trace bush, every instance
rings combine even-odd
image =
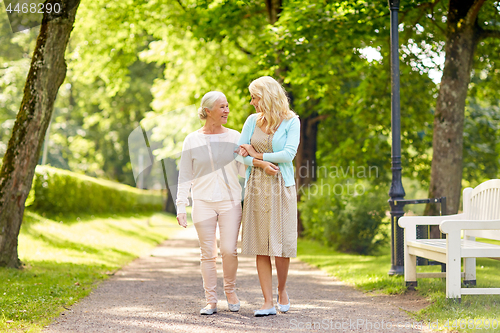
[[[305,237],[315,239],[326,245],[331,246],[337,250],[345,252],[353,252],[361,254],[371,254],[389,238],[382,225],[389,222],[385,213],[389,209],[387,189],[380,186],[371,185],[366,182],[356,181],[349,179],[342,179],[334,178],[329,180],[322,179],[302,193],[299,209]]]
[[[50,214],[60,214],[87,213],[91,214],[110,213],[137,212],[160,211],[163,206],[163,199],[161,193],[137,189],[132,187],[111,181],[94,178],[64,170],[46,166],[37,166],[31,190],[26,203],[33,210]]]

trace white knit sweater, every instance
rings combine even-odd
[[[210,202],[224,200],[230,200],[241,201],[241,186],[238,180],[238,175],[245,177],[246,165],[236,161],[234,153],[238,146],[237,143],[240,137],[240,133],[229,128],[227,132],[219,135],[219,142],[211,142],[209,135],[202,134],[197,131],[189,134],[184,140],[179,168],[179,176],[177,188],[177,195],[176,204],[178,213],[186,213],[186,207],[189,203],[188,198],[190,188],[191,190],[191,197],[195,200],[202,200]],[[219,185],[220,193],[213,194],[217,181]]]

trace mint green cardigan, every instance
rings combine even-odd
[[[263,160],[273,163],[278,164],[286,186],[287,187],[295,185],[294,169],[292,162],[296,154],[300,139],[300,120],[297,116],[290,119],[284,120],[282,122],[274,134],[272,142],[273,153],[263,153]],[[238,145],[245,144],[251,144],[250,140],[255,130],[257,118],[257,114],[252,114],[247,119],[243,127]],[[245,157],[239,155],[235,158],[240,162],[253,167],[253,157],[249,156]],[[246,168],[245,187],[251,172],[251,168]]]

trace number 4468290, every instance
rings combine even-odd
[[[30,4],[24,3],[21,5],[18,3],[12,10],[12,5],[10,2],[6,9],[8,13],[16,12],[19,13],[35,13],[44,14],[45,12],[49,13],[53,12],[58,13],[61,11],[61,7],[59,3],[53,5],[49,3],[45,5],[44,3],[38,3],[40,4],[32,3]]]

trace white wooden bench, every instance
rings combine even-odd
[[[500,294],[500,288],[462,288],[460,278],[464,278],[464,285],[476,285],[476,258],[485,257],[500,258],[500,246],[476,241],[476,237],[494,240],[500,240],[500,179],[494,179],[485,182],[474,188],[466,188],[463,192],[463,213],[459,214],[443,216],[407,216],[399,218],[399,224],[404,230],[404,274],[407,287],[412,288],[417,287],[417,278],[446,277],[446,297],[461,300],[461,295],[484,294]],[[446,273],[416,273],[416,260],[417,256],[441,262],[446,264]],[[439,225],[442,233],[446,234],[446,239],[416,239],[416,225]],[[464,258],[464,270],[461,272],[461,263]],[[460,237],[463,230],[463,239]]]

